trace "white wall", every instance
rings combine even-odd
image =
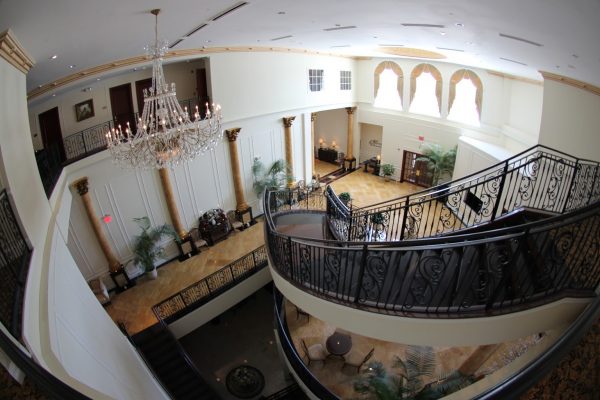
[[[364,123],[360,124],[360,160],[362,161],[367,160],[381,154],[382,148],[381,143],[382,145],[383,130],[382,126]]]
[[[374,71],[378,64],[387,59],[358,60],[357,75],[357,100],[359,104],[358,122],[383,126],[383,139],[382,162],[394,164],[397,168],[396,174],[398,176],[403,150],[420,151],[418,136],[424,136],[426,142],[439,144],[446,148],[456,145],[460,136],[466,136],[506,148],[513,154],[536,144],[541,114],[541,99],[543,88],[539,84],[520,81],[491,74],[484,70],[472,69],[480,77],[483,87],[483,96],[480,128],[445,120],[448,110],[449,83],[452,74],[463,66],[446,63],[431,63],[438,68],[442,76],[442,118],[435,118],[408,113],[410,102],[410,74],[413,68],[423,61],[404,59],[392,59],[402,68],[404,76],[403,99],[403,111],[387,110],[373,107],[374,95]]]
[[[547,79],[544,84],[544,90],[542,116],[539,143],[543,144],[577,157],[600,161],[600,96],[572,86]]]
[[[33,154],[27,114],[25,76],[3,60],[0,60],[0,79],[3,89],[0,93],[0,116],[4,122],[0,143],[1,164],[0,169],[16,204],[17,211],[27,235],[34,249],[30,264],[24,309],[23,336],[35,359],[55,375],[91,398],[150,398],[155,399],[168,398],[155,382],[135,351],[95,299],[87,285],[77,271],[77,267],[66,248],[64,234],[57,226],[57,218],[63,218],[68,213],[51,208],[42,187]]]
[[[335,141],[337,151],[347,154],[348,115],[347,111],[343,108],[339,109],[335,109],[318,112],[315,121],[315,138],[316,146],[319,146],[320,139],[323,139],[323,147],[331,148],[333,141]]]

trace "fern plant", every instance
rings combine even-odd
[[[426,161],[428,164],[429,175],[432,175],[432,182],[433,186],[437,186],[442,178],[446,178],[452,175],[456,159],[457,146],[447,151],[437,144],[425,144],[426,148],[422,151],[423,157],[417,158],[417,161]]]
[[[354,388],[357,393],[362,394],[361,398],[383,400],[400,400],[404,399],[425,400],[437,399],[461,389],[476,381],[473,377],[463,375],[457,371],[442,376],[433,382],[424,385],[424,379],[433,377],[436,366],[436,357],[431,347],[411,346],[406,349],[406,360],[396,356],[392,368],[398,370],[397,374],[389,373],[380,361],[371,362],[354,382]]]
[[[156,245],[164,235],[171,236],[176,242],[180,242],[179,236],[171,225],[166,224],[152,228],[148,217],[144,216],[139,218],[133,218],[134,222],[140,227],[141,233],[134,240],[133,246],[135,257],[134,262],[142,266],[145,272],[152,272],[155,268],[155,261],[159,258],[164,256],[164,249]]]

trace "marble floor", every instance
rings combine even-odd
[[[158,269],[158,279],[152,280],[143,276],[138,279],[136,286],[120,294],[113,294],[111,298],[111,304],[105,308],[115,322],[122,322],[130,335],[137,333],[157,322],[151,307],[219,269],[264,244],[263,224],[259,223],[243,231],[235,231],[226,240],[219,242],[212,247],[203,247],[200,254],[182,262],[175,260],[163,266]],[[387,182],[382,178],[358,169],[357,170],[333,182],[332,185],[338,194],[344,191],[350,192],[356,204],[368,205],[380,201],[391,199],[411,193],[421,188],[411,184],[392,181]],[[316,160],[319,169],[319,165],[335,170],[335,165]]]
[[[297,314],[295,306],[291,302],[286,301],[286,318],[291,336],[297,351],[306,363],[305,354],[301,346],[302,338],[308,347],[319,342],[325,348],[326,339],[336,331],[336,327],[313,316],[308,317]],[[309,368],[318,380],[339,397],[345,399],[360,398],[359,394],[353,390],[353,385],[359,376],[354,368],[347,367],[342,369],[343,359],[336,357],[328,357],[325,362],[311,362]],[[363,336],[349,332],[352,339],[352,346],[351,351],[365,356],[373,348],[374,354],[369,362],[380,361],[389,373],[396,374],[400,371],[394,366],[396,357],[406,360],[406,352],[410,345],[388,342]],[[511,362],[544,339],[535,335],[514,341],[501,343],[489,357],[484,361],[473,375],[481,377],[489,374]],[[477,346],[464,346],[460,347],[433,347],[436,366],[435,370],[430,376],[422,379],[423,385],[457,370],[477,349]]]
[[[318,159],[315,159],[315,175],[320,175],[318,176],[323,177],[339,169],[340,169],[339,165],[327,162],[322,161]]]

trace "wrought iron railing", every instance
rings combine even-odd
[[[296,374],[316,398],[323,400],[338,400],[339,398],[320,382],[311,372],[304,363],[301,356],[294,345],[287,324],[286,319],[285,308],[283,302],[283,295],[274,287],[274,303],[275,323],[280,343],[286,358]]]
[[[472,226],[492,221],[521,207],[560,213],[577,209],[600,200],[600,167],[598,162],[578,159],[544,146],[538,145],[491,167],[458,180],[413,194],[366,207],[349,209],[343,205],[331,188],[326,189],[328,217],[335,234],[340,240],[359,241],[393,241],[428,237],[450,233]]]
[[[0,321],[18,341],[21,337],[22,314],[24,295],[31,254],[31,250],[21,230],[10,202],[9,195],[5,189],[0,194],[0,271],[2,278],[0,282]]]
[[[113,120],[110,120],[65,137],[63,141],[67,163],[73,162],[106,149],[107,145],[106,134],[109,130],[113,129],[115,125]],[[132,120],[137,120],[137,114],[134,114]]]
[[[253,251],[238,259],[199,281],[194,283],[172,296],[166,299],[151,308],[159,321],[163,321],[168,324],[180,318],[212,300],[247,278],[264,268],[267,264],[267,254],[264,244]]]
[[[379,312],[413,316],[462,317],[502,314],[533,307],[565,297],[593,297],[600,282],[600,202],[564,215],[510,228],[467,234],[417,240],[384,243],[319,240],[278,233],[273,216],[294,211],[278,211],[270,193],[265,194],[266,237],[273,268],[282,276],[296,286],[316,296],[353,307]]]

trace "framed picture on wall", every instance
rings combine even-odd
[[[76,120],[77,122],[93,117],[94,115],[93,99],[90,99],[83,102],[79,103],[74,106],[75,108]]]

